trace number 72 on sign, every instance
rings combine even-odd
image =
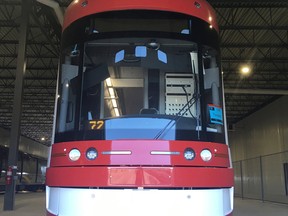
[[[104,121],[102,120],[91,120],[93,121],[89,121],[90,129],[93,130],[98,130],[102,129],[104,125]]]

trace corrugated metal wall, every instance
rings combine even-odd
[[[287,177],[288,173],[285,174],[285,166],[288,162],[288,96],[284,96],[261,110],[257,112],[235,125],[234,130],[229,132],[229,140],[235,172],[235,195],[248,198],[252,198],[284,203],[288,203],[288,181]]]

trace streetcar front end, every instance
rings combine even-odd
[[[233,172],[227,138],[219,47],[219,38],[214,12],[206,1],[179,0],[168,5],[167,0],[156,1],[146,0],[139,2],[128,0],[117,1],[112,0],[108,6],[104,0],[95,1],[74,1],[68,9],[64,25],[59,75],[54,139],[47,171],[47,216],[108,215],[169,215],[178,214],[182,215],[221,216],[233,215]]]

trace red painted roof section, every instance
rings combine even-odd
[[[63,29],[64,30],[71,24],[75,21],[83,17],[97,13],[112,11],[131,10],[151,10],[168,11],[180,13],[197,17],[209,23],[218,31],[218,26],[216,22],[216,16],[214,11],[210,5],[208,4],[206,0],[74,0],[67,9],[64,20]]]

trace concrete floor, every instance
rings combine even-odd
[[[45,193],[41,192],[37,193],[16,194],[15,199],[15,207],[13,211],[3,211],[4,199],[4,194],[0,195],[0,216],[46,216],[45,203]]]
[[[38,193],[16,194],[15,203],[15,211],[3,211],[3,205],[4,195],[0,195],[0,215],[3,216],[45,216],[45,193]],[[234,212],[233,216],[288,216],[288,205],[283,205],[265,202],[264,203],[260,201],[254,200],[243,200],[236,197],[235,202]]]
[[[235,198],[234,207],[234,211],[233,216],[288,216],[288,205],[272,203],[268,202],[264,202],[256,200],[245,199]]]

